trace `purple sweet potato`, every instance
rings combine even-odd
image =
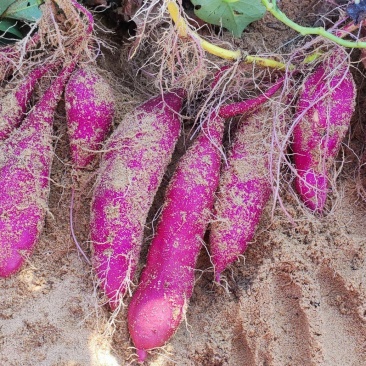
[[[24,57],[24,50],[27,52],[32,50],[37,47],[39,40],[40,42],[40,37],[38,33],[37,33],[30,37],[24,48],[24,44],[20,41],[12,45],[0,47],[0,82],[4,80],[12,74],[13,74],[17,67],[17,65],[23,54]]]
[[[221,154],[220,149],[222,142],[224,123],[222,118],[213,115],[204,125],[203,129],[191,147],[181,159],[166,192],[165,202],[156,234],[150,246],[146,266],[142,273],[139,285],[134,293],[129,306],[128,315],[128,322],[130,333],[141,362],[146,358],[147,350],[162,346],[167,342],[177,329],[183,317],[193,289],[196,260],[202,246],[204,233],[210,219],[215,193],[219,180]]]
[[[0,141],[6,139],[16,127],[18,127],[24,117],[30,98],[36,84],[44,74],[52,68],[52,65],[44,65],[36,68],[30,72],[14,91],[7,93],[0,103]]]
[[[181,127],[181,123],[178,113],[181,109],[184,92],[176,91],[153,98],[137,108],[134,112],[126,116],[104,146],[105,153],[102,158],[100,169],[93,196],[91,210],[91,237],[94,249],[94,267],[102,288],[107,296],[112,309],[118,307],[130,284],[133,279],[143,238],[143,232],[149,210],[156,192],[161,182],[179,136]]]
[[[225,105],[221,106],[219,110],[219,116],[226,119],[232,117],[246,113],[250,111],[250,110],[254,110],[264,103],[274,95],[280,88],[283,84],[286,78],[282,77],[264,93],[259,95],[255,98]]]
[[[65,94],[65,104],[72,161],[75,167],[80,168],[84,168],[94,161],[96,151],[100,149],[112,125],[114,114],[114,100],[113,93],[109,85],[102,76],[99,75],[93,67],[84,67],[76,70],[72,75],[66,87]]]
[[[215,217],[211,224],[209,240],[210,253],[215,272],[215,281],[220,282],[220,274],[243,253],[252,239],[264,208],[270,196],[271,190],[268,167],[269,157],[268,146],[265,142],[269,137],[269,130],[263,110],[261,109],[253,113],[250,117],[242,118],[227,158],[227,164],[223,167],[214,208]]]
[[[13,132],[6,142],[0,146],[0,276],[6,277],[17,271],[32,251],[41,233],[47,208],[49,189],[49,178],[53,154],[52,143],[52,127],[55,110],[60,99],[66,82],[74,67],[73,64],[64,68],[27,117],[19,128]]]
[[[322,63],[304,80],[296,109],[297,123],[294,128],[292,149],[294,154],[294,162],[297,172],[295,187],[300,197],[307,207],[316,212],[323,212],[328,192],[329,178],[329,169],[333,164],[340,148],[341,143],[348,129],[355,106],[356,89],[347,59],[342,52],[335,52],[332,56]]]

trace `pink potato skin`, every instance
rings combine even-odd
[[[0,47],[0,82],[4,81],[8,77],[15,71],[17,67],[17,63],[24,54],[24,47],[23,49],[24,44],[20,42],[15,42],[17,43],[7,46]],[[29,51],[33,49],[38,45],[40,38],[39,34],[35,33],[28,41],[25,50]]]
[[[148,350],[164,345],[178,328],[184,314],[193,290],[196,260],[202,246],[204,233],[211,216],[215,193],[219,179],[221,155],[219,149],[222,143],[224,124],[220,117],[211,116],[208,123],[190,148],[180,161],[167,190],[165,202],[156,235],[152,241],[147,258],[147,263],[142,273],[138,287],[134,293],[128,308],[128,324],[131,337],[136,348],[139,360],[143,361],[146,357]]]
[[[0,108],[0,141],[4,140],[9,137],[9,136],[14,129],[20,125],[26,111],[29,100],[36,84],[45,73],[50,70],[53,66],[49,65],[34,68],[14,91],[7,94],[5,96],[1,101]]]
[[[321,213],[324,209],[328,191],[329,169],[333,164],[340,148],[341,143],[349,127],[351,118],[355,107],[356,90],[352,75],[343,54],[335,52],[330,58],[316,68],[304,81],[297,105],[296,116],[299,120],[293,131],[293,142],[292,147],[294,155],[294,163],[297,173],[295,184],[295,188],[301,199],[310,210]]]
[[[49,178],[53,154],[52,143],[52,126],[55,110],[63,92],[64,86],[74,67],[74,63],[64,68],[27,117],[19,128],[13,132],[6,142],[0,146],[0,276],[5,277],[9,276],[18,270],[24,262],[25,258],[30,255],[40,235],[44,222],[49,192]]]
[[[95,159],[96,153],[101,147],[112,125],[115,108],[113,93],[108,83],[91,66],[78,69],[73,73],[68,82],[65,91],[65,104],[71,152],[71,156],[73,164],[76,168],[85,168]]]
[[[226,119],[232,117],[246,113],[257,108],[264,103],[278,91],[283,84],[286,78],[282,77],[264,93],[259,95],[255,98],[242,101],[221,106],[219,110],[219,116]]]
[[[127,291],[133,278],[138,260],[143,237],[144,227],[149,210],[157,190],[161,182],[177,141],[180,134],[181,124],[178,113],[182,106],[184,92],[178,91],[153,98],[137,108],[134,112],[126,116],[112,135],[108,140],[104,148],[106,152],[102,158],[100,169],[93,196],[91,208],[91,235],[94,251],[94,267],[102,288],[109,299],[109,304],[112,310],[118,307]]]
[[[264,208],[269,199],[271,192],[268,167],[269,152],[267,147],[264,143],[270,134],[266,125],[264,114],[260,110],[255,112],[245,121],[241,120],[227,159],[227,164],[223,166],[220,177],[220,181],[214,208],[214,217],[210,229],[209,243],[211,258],[215,272],[215,281],[220,282],[220,274],[243,253],[252,239]]]

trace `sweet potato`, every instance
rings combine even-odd
[[[149,251],[146,266],[142,273],[139,285],[133,295],[128,312],[128,322],[130,333],[140,361],[144,360],[148,350],[164,345],[177,329],[183,317],[193,289],[196,260],[203,243],[203,236],[209,221],[219,178],[221,154],[220,149],[222,141],[224,126],[223,119],[213,114],[191,147],[180,161],[167,190],[165,202],[156,235],[152,241]]]
[[[0,82],[6,79],[16,71],[18,64],[19,60],[25,55],[24,51],[29,52],[36,48],[40,40],[40,37],[38,33],[36,33],[28,39],[26,44],[24,47],[23,41],[18,41],[16,44],[0,47]]]
[[[163,94],[148,101],[139,107],[132,113],[125,117],[116,130],[108,140],[104,148],[106,152],[102,158],[101,164],[93,196],[91,210],[91,238],[93,243],[94,255],[93,262],[101,286],[109,300],[110,308],[115,309],[120,304],[133,278],[138,260],[143,237],[143,232],[148,212],[171,157],[180,133],[181,122],[178,113],[182,105],[183,92],[178,91]]]
[[[112,125],[114,114],[114,99],[112,91],[109,85],[102,76],[97,73],[93,67],[78,68],[73,74],[68,81],[65,92],[65,104],[71,152],[71,156],[73,164],[76,168],[84,168],[94,161],[96,151],[100,149]]]
[[[13,132],[6,142],[0,146],[0,276],[7,277],[18,270],[32,251],[40,235],[43,226],[47,205],[49,190],[49,178],[53,154],[52,143],[52,125],[54,113],[63,91],[64,86],[74,67],[73,63],[63,69],[63,70],[42,97],[18,129]]]
[[[6,139],[10,134],[21,122],[24,117],[30,98],[36,84],[44,74],[52,68],[52,65],[46,65],[38,67],[31,71],[23,81],[13,91],[8,93],[1,101],[0,108],[0,141]]]
[[[259,95],[255,98],[225,105],[221,106],[219,110],[219,116],[226,119],[232,117],[246,113],[250,111],[250,110],[254,110],[264,103],[274,95],[280,88],[283,84],[286,78],[282,77],[264,93]]]
[[[316,212],[323,212],[328,192],[329,179],[329,169],[333,164],[349,126],[355,106],[356,89],[347,59],[342,52],[335,52],[317,67],[304,81],[296,108],[296,124],[294,128],[292,149],[294,156],[294,162],[297,172],[295,187],[300,197],[307,207]]]
[[[252,239],[264,207],[270,197],[271,189],[268,166],[269,152],[265,142],[269,136],[269,128],[262,109],[252,114],[249,118],[241,118],[234,140],[227,158],[227,164],[222,169],[219,186],[214,208],[215,219],[211,222],[209,241],[211,257],[215,272],[215,281],[220,282],[220,273],[237,259],[245,250],[250,240]]]

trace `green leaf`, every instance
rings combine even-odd
[[[201,19],[211,24],[212,24],[224,27],[233,33],[234,37],[240,37],[245,28],[252,22],[260,19],[264,16],[266,9],[262,4],[260,0],[191,0],[195,8],[195,14]]]
[[[4,33],[2,35],[2,36],[6,36],[9,38],[14,38],[11,36],[19,37],[17,38],[22,38],[23,36],[16,26],[17,25],[17,21],[16,20],[12,20],[4,19],[5,20],[0,20],[0,32]],[[7,34],[10,33],[11,35]]]
[[[0,0],[0,16],[2,16],[2,15],[11,4],[17,0]]]
[[[15,19],[27,22],[28,21],[35,21],[39,19],[42,15],[41,11],[38,7],[44,2],[41,0],[15,0],[11,5],[7,7],[6,11],[2,15],[2,17],[7,18]],[[7,1],[9,0],[4,0]]]

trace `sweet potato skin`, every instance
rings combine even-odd
[[[310,210],[321,213],[324,209],[328,191],[329,181],[329,170],[333,164],[349,126],[355,106],[356,90],[352,75],[343,53],[335,52],[332,56],[318,66],[304,81],[296,108],[296,117],[299,122],[294,126],[292,148],[294,156],[294,164],[297,172],[295,187],[301,199]]]
[[[131,336],[141,362],[145,359],[147,350],[162,346],[167,342],[177,329],[183,317],[193,289],[196,260],[203,243],[203,236],[209,221],[219,178],[221,154],[219,148],[222,142],[224,122],[220,117],[214,116],[179,162],[166,193],[165,202],[156,234],[150,246],[146,265],[142,273],[139,285],[135,292],[129,305],[128,316],[128,323]]]
[[[103,156],[93,196],[91,208],[91,235],[94,251],[93,257],[94,267],[101,286],[108,298],[110,307],[114,310],[121,302],[123,297],[126,293],[133,278],[138,260],[143,237],[143,232],[148,212],[172,155],[176,143],[180,134],[181,124],[178,113],[182,105],[183,93],[179,91],[168,93],[151,99],[139,107],[132,113],[124,118],[116,130],[108,140],[104,148],[106,152]]]
[[[21,83],[13,91],[8,93],[1,101],[0,108],[0,141],[4,140],[9,137],[9,136],[15,128],[19,126],[24,117],[32,93],[37,83],[43,75],[54,66],[46,64],[46,65],[37,67],[29,73]]]
[[[6,277],[12,275],[22,266],[26,257],[30,255],[41,233],[48,204],[50,170],[53,156],[52,139],[52,124],[55,110],[60,99],[66,82],[74,67],[74,63],[64,68],[19,128],[13,132],[6,142],[0,145],[0,277]]]
[[[220,181],[214,208],[214,216],[210,228],[209,245],[211,257],[215,272],[215,281],[220,282],[220,274],[243,253],[252,239],[258,224],[264,208],[270,197],[271,191],[271,186],[268,167],[269,157],[268,147],[265,143],[269,136],[269,128],[261,108],[249,117],[242,118],[239,122],[239,126],[227,158],[227,163],[223,166],[220,177]]]
[[[71,157],[74,167],[79,168],[84,168],[91,164],[95,158],[97,151],[101,148],[112,125],[115,109],[115,103],[112,90],[107,82],[102,76],[98,74],[94,68],[90,66],[77,69],[70,78],[67,84],[65,92],[65,105],[71,153]]]

